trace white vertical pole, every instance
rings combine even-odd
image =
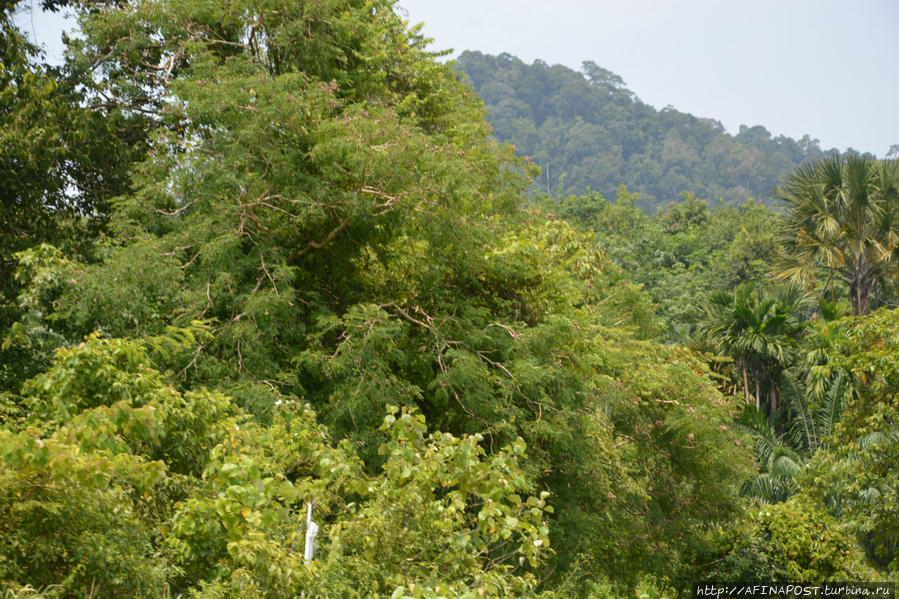
[[[314,549],[314,540],[319,528],[317,524],[312,521],[312,505],[314,501],[307,504],[307,517],[306,526],[305,545],[304,558],[307,564],[313,559]]]

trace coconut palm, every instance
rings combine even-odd
[[[786,203],[787,209],[780,233],[785,250],[779,276],[798,282],[811,283],[824,270],[828,277],[825,290],[834,279],[842,280],[848,288],[855,315],[868,313],[872,294],[879,283],[899,271],[899,160],[880,161],[852,155],[846,157],[830,156],[815,163],[803,165],[787,176],[775,191],[775,197]]]

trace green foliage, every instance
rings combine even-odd
[[[807,387],[796,381],[792,373],[783,373],[780,391],[787,401],[780,412],[769,417],[762,411],[750,405],[745,406],[737,421],[738,427],[752,436],[759,474],[743,485],[742,493],[768,503],[782,502],[800,490],[799,482],[811,459],[830,449],[831,432],[836,426],[849,399],[851,389],[843,372],[839,372],[827,382],[821,397],[815,397],[815,390]]]
[[[584,63],[581,72],[536,60],[531,66],[508,54],[489,55],[467,50],[457,60],[454,67],[465,74],[476,92],[484,99],[497,139],[510,143],[540,166],[542,174],[532,187],[548,195],[582,194],[592,189],[610,198],[622,183],[641,194],[640,206],[649,214],[675,200],[685,191],[734,206],[751,196],[767,202],[780,178],[802,163],[825,155],[816,141],[806,136],[799,141],[783,136],[774,137],[762,127],[741,126],[738,135],[728,135],[719,121],[691,116],[668,107],[659,111],[641,102],[627,89],[620,77],[589,61]]]
[[[378,463],[370,449],[377,441],[373,422],[385,403],[419,404],[439,430],[483,431],[491,447],[522,435],[531,449],[530,469],[556,496],[557,518],[554,541],[560,564],[573,568],[581,553],[589,556],[590,567],[628,585],[635,581],[621,565],[643,558],[648,539],[666,548],[642,567],[670,574],[704,540],[688,523],[693,518],[727,518],[736,496],[726,490],[732,478],[745,474],[746,456],[726,431],[731,408],[707,381],[703,366],[688,351],[669,351],[633,338],[624,328],[644,337],[655,331],[644,296],[621,280],[621,272],[591,247],[592,239],[555,220],[508,234],[487,255],[486,271],[479,277],[484,289],[499,294],[492,309],[511,311],[511,321],[455,298],[455,313],[418,306],[408,311],[397,304],[355,306],[342,318],[327,317],[318,325],[314,345],[298,359],[307,395],[329,398],[322,417],[340,434],[356,441],[368,461]],[[705,482],[698,472],[717,463],[730,474]],[[661,514],[678,511],[682,518],[670,523]],[[678,538],[681,542],[669,545],[662,538]],[[699,491],[706,482],[715,487]],[[653,463],[650,476],[643,468]]]
[[[795,497],[783,503],[748,507],[739,525],[733,528],[726,543],[729,548],[727,554],[718,560],[709,576],[714,580],[753,580],[809,582],[838,582],[848,580],[869,580],[873,573],[864,565],[862,553],[851,537],[839,529],[838,521],[822,510],[814,508],[806,499]]]
[[[39,430],[27,429],[20,433],[0,432],[0,484],[0,532],[4,540],[0,554],[0,576],[6,584],[60,585],[59,591],[47,592],[49,596],[74,597],[94,587],[122,597],[142,597],[162,594],[167,568],[152,555],[152,525],[143,519],[146,496],[163,475],[161,464],[124,454],[85,453],[55,437],[43,438]]]
[[[708,295],[716,291],[731,291],[740,284],[762,280],[769,271],[778,248],[775,237],[777,213],[751,200],[737,207],[719,205],[711,208],[691,194],[682,194],[682,201],[671,203],[651,217],[643,214],[636,206],[639,196],[619,187],[615,203],[608,202],[597,193],[563,198],[541,198],[540,207],[551,215],[564,218],[581,230],[595,231],[595,241],[607,258],[622,269],[628,282],[642,286],[658,307],[657,313],[665,327],[664,336],[667,340],[682,343],[695,336],[696,329],[703,317],[701,307]]]
[[[534,584],[530,576],[510,573],[520,562],[534,568],[548,543],[544,514],[551,511],[545,497],[527,497],[531,484],[517,464],[527,456],[521,439],[487,457],[478,436],[457,438],[447,433],[427,434],[423,416],[409,410],[389,414],[383,425],[387,439],[380,450],[386,460],[380,475],[367,476],[345,442],[333,448],[311,410],[285,403],[270,427],[256,427],[224,396],[207,392],[178,393],[148,362],[146,352],[138,342],[94,337],[77,347],[58,351],[52,368],[29,383],[25,391],[34,419],[42,429],[23,421],[21,433],[2,431],[0,438],[5,493],[0,526],[5,540],[0,563],[7,584],[58,585],[60,597],[92,588],[119,596],[159,596],[167,583],[202,597],[216,588],[253,589],[267,596],[292,596],[297,587],[319,595],[346,596],[358,591],[360,580],[370,581],[369,592],[380,595],[414,583],[452,588],[462,584],[490,591],[489,597],[521,591]],[[316,563],[305,566],[296,539],[304,501],[314,501],[327,532]]]
[[[98,105],[94,111],[85,106],[85,90],[91,86],[91,77],[43,64],[39,52],[15,26],[12,16],[22,5],[16,0],[5,0],[0,6],[0,207],[0,325],[7,327],[15,311],[4,305],[16,296],[18,289],[12,278],[15,253],[39,243],[51,243],[80,253],[89,252],[90,240],[102,226],[108,211],[109,198],[127,189],[127,166],[142,154],[142,128],[131,126],[142,122],[140,117],[127,117]]]
[[[182,275],[177,262],[170,257],[158,255],[151,260],[142,247],[111,248],[103,259],[105,266],[95,265],[85,266],[75,274],[58,299],[64,309],[55,311],[50,320],[58,323],[55,328],[67,331],[86,332],[96,329],[107,335],[138,337],[160,331],[168,321],[171,314],[177,307],[178,293]],[[104,314],[103,323],[96,323],[95,314]]]
[[[741,490],[743,495],[755,498],[767,503],[776,503],[784,501],[797,492],[796,476],[805,466],[805,459],[792,447],[784,442],[778,435],[765,413],[751,405],[746,405],[737,422],[738,427],[752,436],[754,444],[755,459],[760,473],[744,484]]]
[[[739,287],[731,293],[722,291],[710,294],[706,306],[706,318],[702,331],[711,346],[721,354],[732,357],[741,373],[745,400],[750,403],[750,394],[754,392],[756,409],[761,410],[764,404],[767,412],[773,415],[777,410],[778,399],[782,399],[783,393],[779,387],[784,370],[792,364],[805,325],[800,318],[805,298],[797,288],[781,288],[765,294],[750,282]]]
[[[895,466],[899,457],[899,437],[895,420],[897,412],[897,376],[899,369],[897,339],[898,315],[895,310],[880,309],[866,318],[845,319],[834,324],[839,333],[835,340],[831,366],[852,378],[854,391],[843,408],[842,418],[832,431],[830,448],[813,459],[806,481],[809,495],[840,519],[847,530],[857,535],[870,558],[881,570],[899,571],[899,556],[895,540],[899,531],[899,515],[896,508],[899,495],[899,475]]]
[[[69,285],[74,284],[79,265],[67,259],[59,249],[47,244],[41,244],[33,248],[17,253],[18,266],[13,276],[14,281],[19,290],[16,302],[18,320],[11,323],[0,342],[0,354],[3,358],[3,363],[0,367],[0,388],[17,390],[20,384],[42,369],[49,366],[53,349],[68,342],[66,336],[48,324],[47,317],[53,313],[53,304]]]
[[[126,115],[105,105],[103,101],[88,102],[88,92],[94,80],[91,73],[46,65],[40,52],[14,24],[13,14],[28,9],[18,0],[0,2],[0,340],[3,356],[0,360],[0,390],[15,393],[19,384],[48,364],[51,349],[69,339],[40,321],[39,311],[48,314],[50,295],[61,291],[63,272],[68,283],[74,278],[68,267],[91,257],[94,240],[104,228],[109,212],[110,198],[129,189],[128,167],[143,155],[146,120],[139,114]],[[23,288],[31,281],[41,289],[39,298]],[[50,0],[42,5],[44,9],[58,10],[60,3]],[[71,262],[64,260],[45,243],[59,248]]]
[[[548,541],[544,514],[553,510],[546,502],[547,492],[524,499],[519,495],[531,488],[527,476],[516,466],[526,447],[521,439],[487,457],[478,435],[457,439],[447,433],[427,434],[423,416],[406,410],[398,414],[393,407],[383,423],[390,437],[378,450],[386,459],[382,476],[368,488],[368,497],[345,523],[333,529],[331,555],[326,566],[338,571],[323,573],[326,586],[343,587],[346,596],[366,580],[372,591],[401,585],[392,596],[407,592],[416,597],[430,587],[437,596],[453,596],[468,589],[482,596],[503,596],[522,594],[536,582],[521,566],[535,567]],[[521,576],[505,576],[516,570]],[[383,563],[396,565],[384,569]]]
[[[81,5],[82,37],[70,40],[67,74],[83,77],[79,100],[114,122],[138,126],[131,139],[148,140],[144,159],[115,196],[108,235],[84,252],[67,239],[19,252],[11,311],[3,326],[0,414],[0,574],[7,592],[53,596],[316,597],[466,597],[630,595],[668,597],[707,570],[708,555],[727,556],[720,539],[740,533],[730,525],[744,504],[738,490],[752,475],[751,453],[733,425],[741,401],[717,388],[728,378],[687,347],[660,345],[657,338],[685,339],[698,320],[698,298],[760,276],[775,251],[771,213],[756,203],[712,208],[691,195],[648,218],[623,186],[614,205],[595,193],[525,205],[523,192],[536,170],[490,138],[479,99],[428,51],[417,29],[408,30],[390,1],[184,3]],[[777,387],[795,427],[768,430],[773,440],[802,439],[801,455],[834,447],[826,439],[856,377],[834,361],[847,335],[823,326],[806,359],[810,392],[798,403]],[[773,390],[802,352],[797,298],[746,295],[755,335],[740,347],[758,357],[758,373]],[[819,566],[813,551],[782,542],[768,560],[804,575]],[[595,65],[586,65],[592,83],[621,108],[636,104],[619,78]],[[806,493],[782,443],[768,454],[767,471]],[[815,532],[836,504],[817,498],[817,511],[782,512]],[[822,563],[843,564],[848,530],[826,537]],[[311,563],[302,557],[307,510],[321,529]],[[788,525],[747,531],[753,548]]]
[[[787,204],[787,212],[780,231],[785,251],[780,276],[799,282],[814,282],[822,272],[827,278],[826,288],[834,277],[846,285],[855,315],[867,314],[876,290],[898,273],[895,258],[899,244],[899,161],[879,161],[864,157],[848,156],[844,158],[831,157],[800,167],[786,177],[777,191],[777,197]]]

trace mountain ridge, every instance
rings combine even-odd
[[[835,148],[825,150],[809,134],[798,140],[783,135],[775,136],[762,126],[741,126],[738,134],[729,134],[719,120],[686,114],[670,106],[658,110],[640,100],[618,75],[590,61],[585,61],[580,71],[535,60],[530,66],[511,54],[488,55],[477,51],[464,51],[453,64],[484,102],[495,138],[511,144],[541,167],[541,178],[534,183],[533,191],[554,195],[578,194],[593,189],[610,199],[621,184],[640,194],[639,206],[647,213],[678,199],[685,192],[709,201],[735,205],[751,197],[771,205],[771,193],[781,177],[803,163],[841,152]]]

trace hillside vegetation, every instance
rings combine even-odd
[[[735,205],[751,197],[768,204],[778,180],[799,165],[838,152],[834,149],[824,151],[808,134],[798,141],[784,136],[773,137],[763,126],[741,126],[737,135],[728,134],[719,121],[683,113],[669,106],[659,110],[642,102],[617,75],[590,61],[584,62],[581,72],[538,60],[530,65],[507,53],[496,56],[466,50],[454,64],[484,101],[495,138],[513,144],[520,155],[530,157],[543,171],[533,189],[549,194],[580,194],[592,189],[612,199],[618,186],[623,184],[641,196],[640,208],[649,213],[688,192],[709,201]]]

